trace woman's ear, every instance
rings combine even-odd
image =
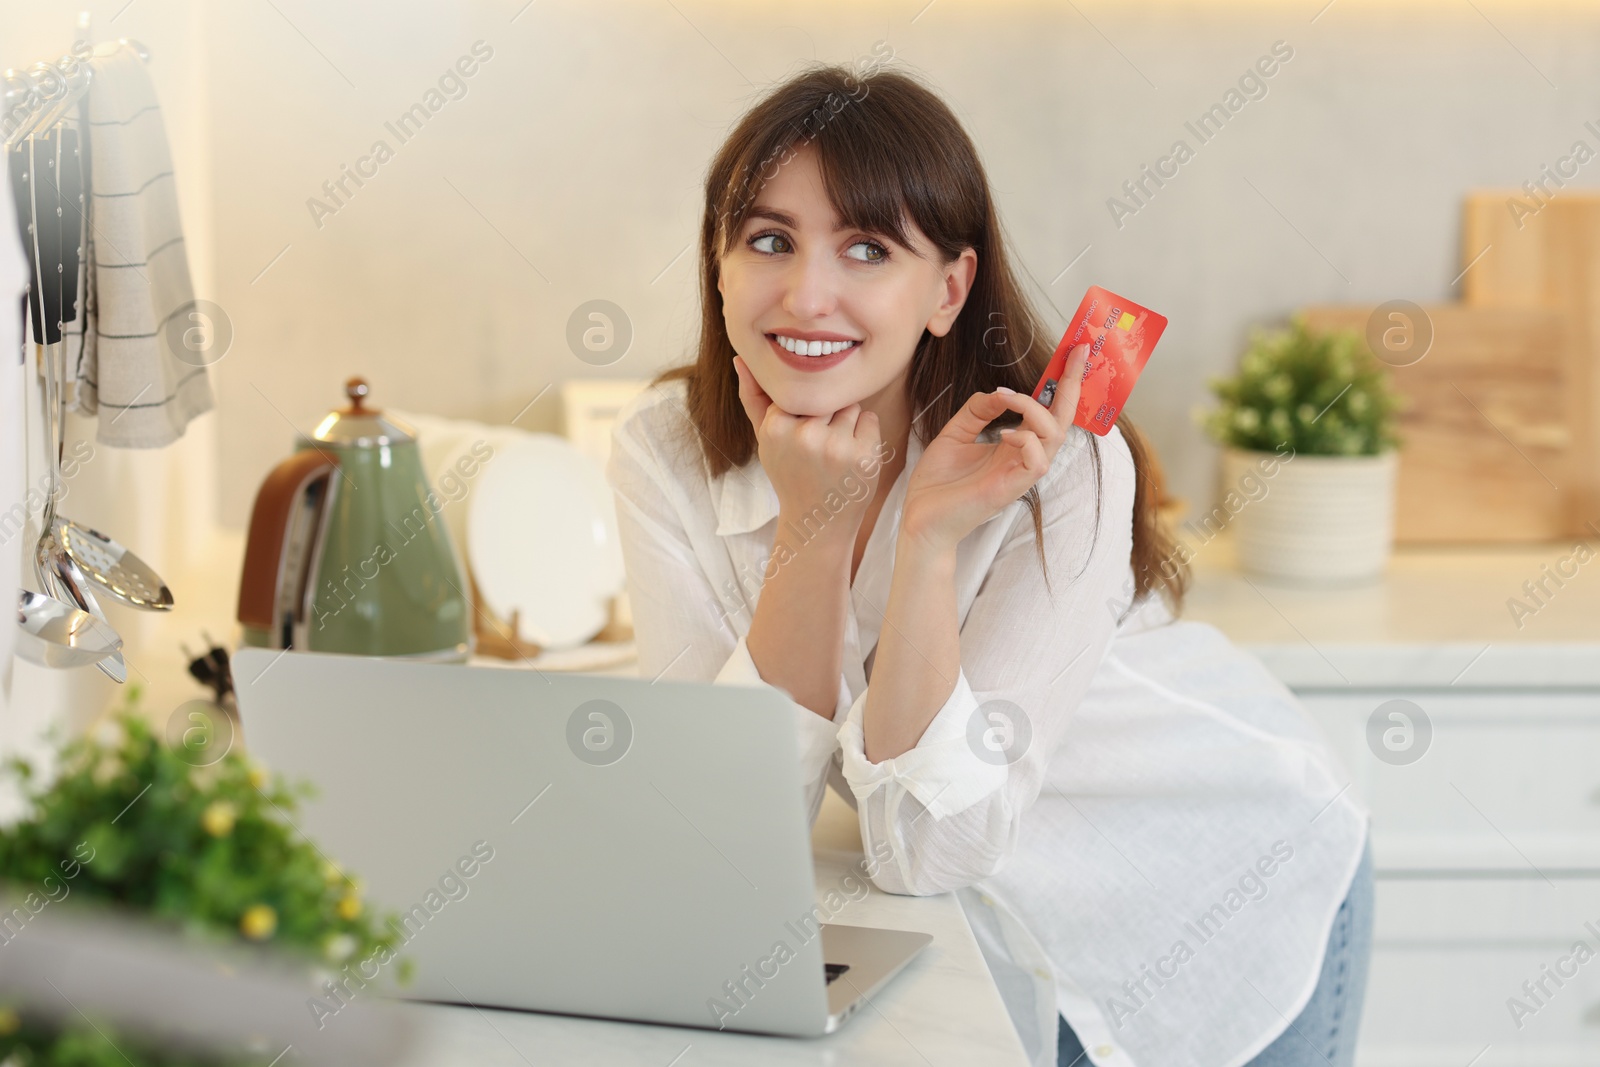
[[[976,275],[977,257],[974,248],[967,247],[943,269],[943,284],[940,301],[926,327],[931,334],[942,337],[948,333],[967,298]]]

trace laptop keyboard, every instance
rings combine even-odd
[[[849,965],[829,963],[825,963],[825,984],[831,985],[838,977],[846,972],[850,969]]]

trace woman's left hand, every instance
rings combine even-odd
[[[937,550],[952,550],[975,527],[1026,493],[1044,474],[1073,426],[1088,345],[1080,345],[1071,352],[1049,408],[1027,394],[1012,392],[974,393],[923,452],[911,474],[901,521],[901,532]],[[1009,409],[1021,413],[1022,425],[1002,431],[998,444],[976,440],[988,423]]]

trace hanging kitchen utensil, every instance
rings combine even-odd
[[[47,592],[93,616],[110,630],[110,625],[89,588],[90,582],[84,572],[62,547],[61,534],[64,522],[56,514],[56,499],[60,489],[59,448],[60,430],[53,434],[47,433],[53,424],[59,425],[64,415],[57,407],[56,393],[59,385],[55,358],[60,346],[49,348],[39,346],[37,350],[45,372],[44,404],[47,414],[45,428],[47,432],[46,447],[49,472],[49,490],[42,519],[42,533],[36,546],[34,562],[37,576]],[[95,662],[95,666],[118,683],[125,682],[127,675],[125,662],[119,651],[114,651]]]
[[[18,623],[20,631],[16,646],[17,653],[30,662],[49,668],[68,668],[84,666],[101,661],[109,655],[119,654],[121,639],[111,627],[92,615],[58,599],[28,590],[18,590]]]
[[[87,204],[82,140],[77,129],[71,126],[63,125],[56,128],[57,165],[55,174],[58,190],[59,243],[55,260],[62,324],[73,323],[78,319],[78,286],[86,239]]]
[[[161,611],[171,610],[174,605],[174,596],[156,571],[137,556],[106,535],[58,515],[54,524],[55,536],[63,551],[90,579],[120,602],[141,609]]]
[[[29,165],[31,146],[26,140],[7,147],[7,162],[10,189],[14,200],[14,214],[19,237],[28,263],[29,284],[22,297],[22,314],[25,323],[31,324],[35,338],[42,336],[42,319],[37,312],[34,294],[38,292],[38,284],[35,272],[34,244],[32,230],[34,213],[31,172]],[[13,95],[9,89],[6,96],[8,103]]]
[[[48,346],[59,344],[62,338],[64,259],[63,221],[65,212],[59,175],[60,129],[53,127],[29,137],[31,187],[33,195],[34,279],[37,283],[35,326],[43,330],[34,334],[36,342]]]
[[[54,429],[50,443],[51,481],[55,495],[61,491],[60,461],[65,449],[65,373],[59,318],[72,322],[76,317],[78,273],[87,227],[86,187],[77,130],[63,126],[34,141],[32,189],[34,196],[36,259],[40,299],[34,302],[45,324],[45,337],[55,337],[42,354],[47,382],[46,402]],[[76,593],[84,576],[122,603],[149,610],[170,610],[174,602],[169,588],[151,567],[110,537],[56,513],[53,495],[47,507],[43,532],[55,546],[48,552],[60,591],[72,590],[71,600],[92,613],[98,610]]]
[[[64,552],[55,504],[61,488],[59,461],[64,442],[64,403],[57,397],[60,381],[56,358],[62,354],[61,331],[63,284],[68,258],[72,261],[75,294],[77,254],[82,242],[82,203],[73,203],[80,224],[63,226],[65,206],[61,161],[62,129],[53,128],[41,136],[28,137],[28,186],[31,192],[30,253],[34,268],[30,285],[30,306],[44,331],[40,337],[54,341],[35,346],[43,382],[41,397],[44,414],[42,425],[49,475],[49,490],[34,555],[35,571],[46,593],[91,615],[115,635],[88,586],[84,571]],[[94,662],[97,668],[119,683],[126,682],[126,664],[119,650],[114,649]],[[81,169],[73,167],[70,187],[81,202]],[[73,248],[69,257],[65,243]]]

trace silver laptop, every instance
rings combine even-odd
[[[927,934],[818,923],[809,831],[799,777],[792,702],[771,689],[242,648],[232,661],[245,747],[271,770],[311,781],[320,792],[303,809],[300,827],[326,855],[361,879],[369,907],[399,914],[400,955],[414,961],[415,978],[399,995],[426,1000],[796,1036],[830,1034],[932,940]],[[392,966],[373,959],[341,971],[362,980]]]

